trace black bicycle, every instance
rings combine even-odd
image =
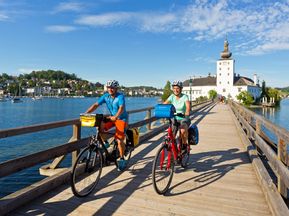
[[[118,169],[118,161],[117,161],[120,156],[117,142],[114,137],[108,149],[101,135],[108,134],[114,134],[109,132],[102,132],[100,133],[98,129],[95,135],[90,136],[88,146],[83,149],[78,156],[76,161],[72,169],[71,176],[71,187],[73,192],[75,196],[80,197],[84,197],[90,194],[94,190],[98,183],[100,179],[103,166],[110,165],[111,162],[115,164]],[[94,121],[93,126],[91,123],[87,123],[89,127],[94,126],[99,128],[102,122],[110,121],[104,115],[100,114],[83,114],[88,118]],[[126,134],[124,158],[128,163],[130,159],[131,154],[134,149],[132,142]]]

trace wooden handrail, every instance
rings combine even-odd
[[[279,193],[283,195],[283,197],[288,198],[287,189],[289,186],[289,180],[288,159],[287,146],[289,142],[288,132],[287,130],[276,125],[271,122],[263,117],[232,101],[230,103],[233,112],[242,126],[246,130],[248,138],[252,138],[255,142],[256,147],[264,154],[269,161],[270,166],[277,177],[277,185]],[[266,143],[267,139],[272,142],[267,136],[266,139],[263,138],[264,134],[262,131],[262,124],[270,131],[276,135],[278,139],[278,143],[275,149],[277,149],[277,153]],[[255,120],[255,125],[251,125],[253,120]]]
[[[81,124],[80,123],[79,119],[71,119],[73,120],[69,120],[54,122],[42,124],[38,124],[29,126],[25,126],[16,128],[1,130],[0,131],[0,139],[3,138],[19,135],[36,132],[46,130],[62,127],[70,125],[79,124]]]

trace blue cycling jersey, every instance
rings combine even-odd
[[[124,95],[121,93],[117,92],[114,98],[108,93],[106,93],[99,98],[97,102],[99,106],[100,104],[106,103],[108,109],[111,115],[114,116],[118,111],[120,106],[123,106],[124,108],[122,114],[117,118],[124,121],[127,121],[128,117],[128,115],[126,111]]]

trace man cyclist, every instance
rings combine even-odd
[[[120,159],[118,162],[118,167],[120,171],[124,170],[127,162],[124,158],[125,145],[124,142],[125,135],[125,131],[127,127],[128,115],[126,111],[125,102],[125,98],[123,94],[118,92],[119,83],[115,80],[109,80],[106,84],[107,90],[108,92],[101,96],[96,103],[91,106],[85,113],[90,113],[96,110],[101,104],[106,103],[108,109],[111,115],[108,117],[110,121],[101,125],[100,131],[106,131],[114,126],[116,127],[115,138],[118,144],[118,148],[120,153]]]
[[[190,123],[190,118],[189,118],[191,106],[190,107],[190,102],[188,96],[182,93],[182,91],[183,85],[181,81],[175,81],[172,83],[173,95],[172,93],[164,103],[165,104],[173,104],[176,109],[176,113],[180,113],[184,114],[185,118],[177,116],[176,115],[176,119],[180,124],[180,128],[182,143],[184,144],[182,148],[187,149],[186,146],[188,143],[188,130]]]

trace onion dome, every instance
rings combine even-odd
[[[227,40],[227,38],[224,42],[224,51],[221,52],[221,58],[224,59],[229,59],[231,57],[232,53],[230,52],[229,51],[229,44]]]

